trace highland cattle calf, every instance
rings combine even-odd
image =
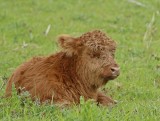
[[[91,99],[95,100],[98,104],[107,105],[115,103],[115,101],[108,97],[97,89],[104,85],[110,80],[112,80],[119,76],[119,68],[118,64],[114,61],[114,56],[116,48],[116,43],[103,32],[98,30],[93,30],[95,31],[88,32],[84,34],[79,37],[74,37],[67,35],[63,35],[59,36],[58,41],[61,47],[62,47],[62,51],[47,57],[35,57],[19,66],[12,75],[9,80],[6,89],[5,96],[11,96],[12,88],[12,83],[14,83],[16,90],[20,93],[23,91],[28,91],[32,99],[34,100],[37,98],[42,102],[47,101],[45,100],[52,101],[56,104],[63,104],[67,105],[74,104],[78,104],[80,101],[80,96],[83,96],[85,100]]]

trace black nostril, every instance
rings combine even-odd
[[[112,67],[110,68],[113,74],[114,73],[119,73],[119,69],[120,71],[119,67]]]
[[[111,68],[111,71],[114,72],[116,70],[113,68]]]

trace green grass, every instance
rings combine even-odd
[[[108,33],[111,37],[117,41],[118,45],[116,55],[117,61],[121,67],[121,73],[120,77],[113,81],[110,81],[105,87],[110,95],[120,103],[112,107],[98,107],[91,102],[84,102],[82,98],[80,105],[64,109],[59,109],[53,105],[41,105],[31,102],[29,99],[25,100],[21,97],[17,96],[15,90],[13,98],[6,99],[0,98],[0,120],[4,121],[17,120],[15,121],[21,120],[25,121],[30,120],[37,121],[41,120],[72,121],[126,121],[158,121],[160,118],[160,0],[137,0],[146,6],[140,6],[133,2],[128,2],[128,0],[65,0],[0,0],[0,96],[3,96],[7,79],[18,65],[34,56],[43,55],[48,55],[59,50],[57,46],[56,39],[57,35],[65,33],[78,36],[85,32],[95,29],[100,29]],[[49,25],[51,28],[47,35],[44,35]]]

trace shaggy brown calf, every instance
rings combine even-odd
[[[119,74],[119,67],[115,61],[114,56],[116,48],[116,44],[112,39],[108,37],[102,32],[98,30],[88,32],[79,37],[74,38],[68,35],[61,35],[58,40],[63,50],[57,54],[51,55],[47,57],[36,57],[24,63],[18,67],[10,78],[7,85],[6,90],[6,96],[10,96],[12,91],[12,83],[14,83],[16,88],[18,92],[27,91],[29,92],[33,100],[38,97],[42,103],[47,100],[52,101],[56,104],[64,104],[69,105],[74,103],[77,104],[80,102],[80,96],[83,96],[85,100],[89,99],[93,99],[99,103],[103,105],[107,105],[115,103],[112,99],[104,95],[102,92],[98,91],[99,87],[106,84],[110,80],[115,79]]]

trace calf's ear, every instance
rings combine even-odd
[[[63,48],[67,48],[71,46],[74,42],[74,38],[69,35],[63,34],[64,35],[60,35],[58,38],[58,42],[59,42],[61,47]]]
[[[68,35],[62,34],[64,35],[60,35],[58,38],[58,41],[60,45],[65,51],[68,55],[70,55],[77,54],[81,52],[83,46],[83,42],[77,38],[72,37],[69,35]]]

